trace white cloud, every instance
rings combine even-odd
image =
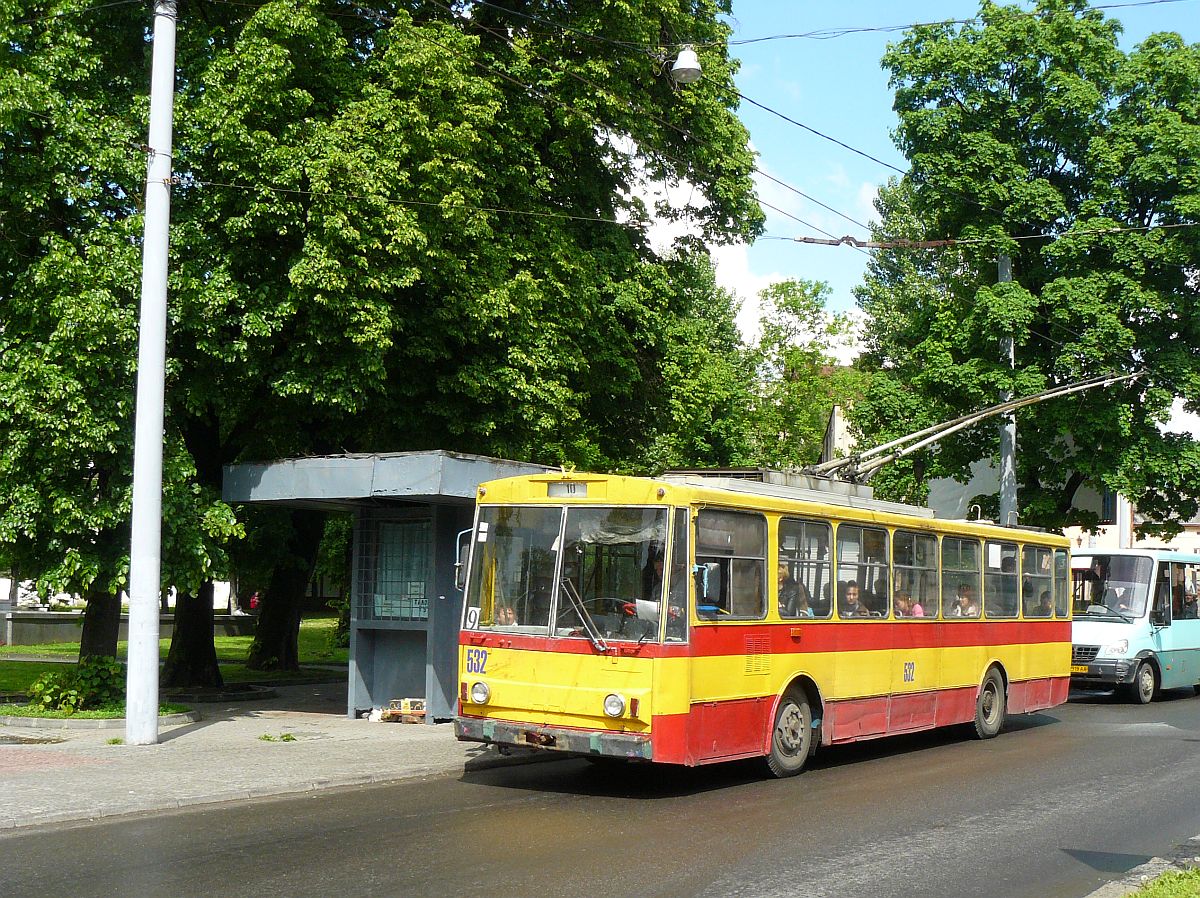
[[[730,291],[739,299],[740,307],[735,320],[744,340],[749,342],[758,338],[761,306],[758,296],[759,292],[776,282],[786,279],[786,275],[776,272],[765,275],[754,274],[750,269],[745,243],[712,248],[712,257],[716,267],[716,278],[718,286]]]

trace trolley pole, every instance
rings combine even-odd
[[[1015,466],[1016,427],[1015,414],[1011,412],[1002,417],[1000,428],[1000,474],[999,523],[1006,526],[1018,523],[1017,493]],[[1015,369],[1015,351],[1013,334],[1009,333],[1002,338],[1002,354],[1006,357],[1010,369]],[[1004,284],[1012,281],[1010,257],[1005,253],[999,257],[998,266],[999,281]],[[1002,401],[1012,400],[1013,395],[1011,389],[1002,393]]]
[[[176,22],[176,0],[155,0],[145,213],[134,454],[129,599],[128,667],[126,705],[126,744],[149,745],[158,743],[159,639],[159,611],[161,564],[161,523],[167,291]]]

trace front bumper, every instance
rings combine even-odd
[[[1138,666],[1141,659],[1134,657],[1114,659],[1094,659],[1084,664],[1072,664],[1071,685],[1077,688],[1109,688],[1132,683]],[[1080,670],[1086,666],[1087,671]]]
[[[586,730],[518,723],[484,718],[455,717],[454,726],[456,738],[461,741],[471,741],[526,748],[537,748],[578,754],[642,760],[653,760],[651,736],[595,730]]]

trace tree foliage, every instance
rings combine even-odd
[[[878,371],[856,413],[867,438],[889,438],[997,401],[1005,389],[1019,395],[1105,372],[1146,372],[1137,382],[1036,405],[1018,415],[1018,480],[1022,521],[1043,526],[1095,525],[1097,516],[1071,506],[1081,485],[1118,490],[1133,498],[1142,513],[1168,530],[1200,511],[1200,482],[1193,476],[1200,454],[1194,440],[1161,432],[1174,396],[1200,406],[1200,329],[1196,276],[1200,255],[1200,51],[1173,34],[1154,34],[1127,54],[1118,47],[1119,24],[1080,0],[1039,0],[1034,11],[983,2],[978,24],[918,26],[888,50],[883,61],[896,91],[897,145],[910,161],[910,172],[881,191],[879,239],[961,239],[944,249],[877,250],[858,300],[872,320],[866,336],[867,361]],[[996,453],[994,423],[961,435],[879,478],[886,491],[918,498],[927,476],[965,476],[970,462]],[[998,283],[997,260],[1002,253],[1012,257],[1013,282]],[[1000,348],[1006,333],[1015,336],[1015,368],[1010,370]]]
[[[760,338],[749,355],[756,374],[756,386],[749,410],[753,435],[749,451],[754,464],[782,468],[800,467],[818,462],[831,412],[835,405],[847,409],[861,394],[865,385],[864,374],[855,368],[837,361],[836,345],[854,337],[854,325],[848,315],[827,313],[825,306],[830,291],[827,283],[793,280],[776,283],[759,293],[765,311],[760,321]]]
[[[725,460],[737,447],[738,433],[705,432],[735,400],[720,373],[734,337],[729,299],[716,290],[702,241],[743,239],[761,228],[747,137],[730,104],[734,66],[725,51],[727,0],[672,0],[609,4],[412,2],[364,4],[339,0],[271,0],[180,7],[172,212],[164,518],[164,580],[197,595],[201,582],[226,572],[228,545],[242,526],[218,499],[222,465],[238,461],[349,450],[448,449],[634,471],[653,463]],[[91,582],[115,592],[126,578],[134,370],[149,59],[148,16],[136,5],[91,6],[82,0],[5,0],[0,17],[0,559],[74,592]],[[699,45],[707,79],[677,90],[664,71],[682,39]],[[696,186],[689,208],[650,210],[639,197],[647,179]],[[692,234],[666,253],[655,253],[648,236],[652,213],[688,221]],[[263,646],[263,657],[287,657],[285,646]]]

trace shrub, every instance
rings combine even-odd
[[[28,689],[29,704],[35,708],[48,711],[55,710],[70,712],[122,705],[124,701],[125,685],[125,667],[113,657],[88,657],[83,659],[73,668],[45,673],[32,683]]]

